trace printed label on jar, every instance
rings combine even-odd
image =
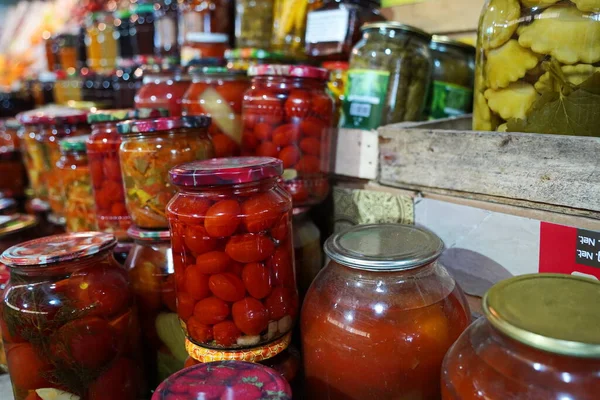
[[[309,13],[307,17],[306,40],[307,43],[342,42],[345,42],[348,30],[349,12],[346,8],[339,10],[315,11]]]
[[[358,69],[353,69],[348,71],[348,75],[345,93],[345,98],[342,109],[342,121],[340,126],[344,128],[361,129],[369,130],[378,128],[381,122],[383,110],[387,94],[390,77],[389,71]]]
[[[433,84],[431,102],[431,109],[429,117],[430,120],[456,116],[470,113],[472,110],[473,91],[465,87],[446,82],[438,81],[434,81]]]

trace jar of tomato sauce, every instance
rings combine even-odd
[[[140,398],[143,390],[139,344],[139,330],[126,271],[115,262],[111,252],[116,242],[114,235],[92,232],[51,236],[26,242],[8,249],[0,256],[0,262],[8,266],[10,271],[10,281],[5,290],[0,308],[2,331],[15,400],[29,400],[43,393],[49,398],[54,398],[62,391],[67,392],[61,396],[69,399],[69,394],[86,399],[130,400]]]
[[[485,316],[472,324],[461,336],[448,352],[444,360],[442,372],[442,398],[446,400],[496,399],[554,399],[591,400],[597,398],[600,384],[600,310],[597,305],[600,301],[600,283],[595,280],[567,275],[547,274],[533,274],[511,278],[494,285],[483,298],[483,308]]]
[[[211,117],[212,121],[209,131],[215,150],[215,157],[226,157],[239,155],[242,132],[242,103],[245,91],[249,88],[249,81],[244,71],[230,70],[224,67],[193,67],[189,70],[193,78],[192,83],[184,97],[182,106],[184,115],[206,115]]]
[[[173,259],[171,255],[170,231],[151,231],[132,227],[127,231],[134,244],[125,263],[132,283],[133,292],[135,296],[143,336],[144,353],[147,376],[153,389],[169,376],[183,368],[187,355],[184,343],[185,337],[178,319],[176,307],[175,282]]]
[[[209,117],[201,116],[191,117],[187,116],[142,120],[125,121],[118,124],[119,131],[122,135],[122,143],[120,149],[120,158],[125,190],[126,206],[133,223],[140,228],[149,229],[167,229],[166,204],[176,192],[176,188],[168,181],[168,170],[177,165],[196,160],[202,160],[214,157],[214,149],[208,134],[208,127],[211,122]]]
[[[207,160],[178,166],[170,171],[170,180],[181,190],[170,202],[167,209],[172,237],[178,300],[178,312],[188,339],[188,353],[195,359],[202,362],[229,359],[256,361],[272,357],[287,348],[298,307],[298,298],[294,273],[291,225],[291,198],[280,184],[283,167],[281,161],[273,158],[240,157]]]
[[[21,126],[16,119],[6,119],[0,121],[0,190],[4,195],[19,198],[23,198],[27,182],[27,176],[21,152],[21,144],[18,133]]]
[[[330,159],[330,139],[334,124],[334,106],[333,101],[326,91],[329,74],[328,70],[307,66],[273,65],[258,65],[249,68],[248,74],[253,77],[251,88],[245,94],[243,108],[243,120],[242,155],[250,155],[276,157],[282,160],[286,172],[285,187],[292,195],[294,207],[318,204],[325,199],[329,191],[328,175]]]
[[[114,233],[118,240],[127,239],[127,230],[131,223],[131,219],[127,213],[119,155],[119,148],[121,144],[121,136],[117,130],[117,123],[132,119],[164,117],[168,115],[168,111],[164,109],[141,109],[137,110],[123,109],[121,110],[107,110],[97,111],[88,115],[88,120],[92,128],[92,133],[87,142],[87,151],[96,207],[96,217],[99,230]]]
[[[164,108],[169,110],[169,114],[174,117],[182,115],[182,100],[191,83],[191,78],[184,70],[177,68],[164,69],[157,66],[146,67],[144,71],[143,85],[137,93],[135,97],[135,108]]]
[[[462,291],[445,269],[437,260],[444,248],[442,241],[433,233],[416,227],[398,224],[382,224],[357,226],[334,235],[326,241],[324,249],[331,261],[319,274],[307,293],[303,307],[301,326],[307,397],[316,400],[359,399],[363,400],[411,398],[431,400],[440,398],[440,370],[444,354],[470,323],[470,311]]]

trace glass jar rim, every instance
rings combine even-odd
[[[59,125],[64,125],[87,124],[87,112],[69,107],[62,107],[50,106],[28,111],[18,114],[17,119],[22,125],[42,125],[46,126]]]
[[[167,117],[155,119],[133,120],[124,121],[117,124],[117,129],[120,134],[125,135],[137,135],[147,133],[155,133],[177,129],[188,128],[208,128],[211,123],[211,118],[207,116],[184,116],[180,117]]]
[[[423,38],[429,41],[432,39],[432,35],[418,28],[398,22],[392,21],[385,22],[366,23],[361,27],[361,31],[385,29],[401,31],[411,33]]]

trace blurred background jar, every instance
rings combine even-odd
[[[181,51],[181,65],[186,66],[192,65],[196,61],[206,58],[224,58],[225,53],[229,48],[229,38],[226,34],[216,33],[191,32],[186,35],[186,39],[183,43]]]
[[[154,3],[139,3],[132,7],[132,14],[130,18],[131,22],[131,26],[134,32],[135,52],[137,56],[154,56],[155,25],[154,8]]]
[[[58,53],[58,47],[55,39],[50,32],[46,31],[43,34],[45,54],[46,55],[47,71],[52,72],[59,68]]]
[[[57,221],[51,217],[51,210],[49,204],[46,202],[36,198],[29,198],[25,203],[25,210],[27,214],[35,217],[38,223],[37,227],[38,237],[41,237],[65,233],[64,219],[61,221]]]
[[[319,5],[311,0],[274,0],[273,17],[273,29],[270,49],[283,52],[290,56],[297,56],[301,58],[305,56],[304,44],[306,29],[306,25],[307,13],[313,8],[315,8]]]
[[[179,33],[179,41],[181,45],[190,41],[187,35],[201,33],[218,33],[227,35],[227,41],[233,39],[234,3],[232,0],[184,0],[180,6]]]
[[[126,67],[118,68],[113,77],[113,84],[114,92],[113,107],[116,109],[133,108],[135,104],[135,94],[139,91],[143,84],[143,72],[141,68],[135,67],[130,68]]]
[[[236,44],[236,48],[255,48],[267,50],[270,46],[272,33],[274,4],[274,0],[237,0],[236,5],[235,32]]]
[[[62,105],[67,105],[71,101],[83,101],[83,95],[82,91],[83,85],[83,81],[75,69],[71,69],[69,73],[67,70],[60,70],[56,72],[57,79],[54,88],[54,95],[55,103]]]
[[[118,54],[117,65],[123,67],[131,67],[134,63],[135,56],[137,55],[137,46],[135,34],[136,30],[131,19],[132,13],[131,8],[123,8],[116,11],[114,15],[114,23],[118,37]]]
[[[433,72],[426,112],[429,119],[436,119],[452,117],[472,113],[475,59],[475,48],[471,46],[444,36],[433,35],[430,46],[433,62]]]
[[[4,119],[0,121],[0,191],[4,196],[23,200],[27,186],[27,176],[24,161],[24,154],[22,154],[22,144],[19,137],[20,123],[15,119]]]
[[[117,65],[117,58],[119,55],[119,45],[115,28],[113,15],[108,12],[94,12],[89,15],[86,20],[86,35],[87,65],[90,70],[97,73],[109,73],[115,70]]]
[[[179,9],[179,2],[176,0],[163,0],[155,3],[155,9],[154,13],[155,23],[154,54],[158,57],[163,58],[170,58],[174,64],[179,64],[180,60],[180,49],[178,41],[179,33],[178,17]]]
[[[286,57],[284,53],[264,50],[255,48],[238,48],[225,51],[225,58],[227,61],[227,68],[237,70],[242,70],[246,71],[253,65],[282,63],[283,64],[294,64],[293,60],[289,57]]]
[[[169,110],[170,116],[182,116],[182,104],[184,96],[191,84],[191,79],[188,73],[183,69],[177,67],[163,68],[157,65],[153,65],[144,69],[143,85],[137,93],[135,97],[135,108],[164,108]]]
[[[323,267],[323,258],[321,248],[321,235],[319,230],[310,217],[308,208],[297,208],[293,210],[293,235],[296,278],[301,300],[305,296],[312,282]]]
[[[54,92],[54,87],[56,80],[56,74],[51,72],[41,72],[38,76],[38,78],[30,81],[30,92],[32,96],[34,103],[35,107],[41,107],[45,105],[49,105],[55,103]]]
[[[347,75],[349,67],[349,62],[334,61],[332,62],[326,62],[322,64],[322,67],[326,69],[330,72],[330,78],[327,87],[334,100],[336,113],[335,118],[335,125],[337,126],[341,117],[342,107],[345,97],[345,89],[347,81]]]
[[[57,57],[60,68],[68,73],[73,73],[77,70],[78,50],[78,38],[77,34],[66,32],[57,35],[55,39],[57,48]]]

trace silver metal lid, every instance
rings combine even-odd
[[[407,225],[397,224],[372,224],[354,226],[348,230],[332,235],[325,243],[324,250],[330,259],[349,267],[363,270],[376,271],[395,271],[411,269],[428,264],[437,259],[445,248],[441,239],[433,233],[425,229]]]

